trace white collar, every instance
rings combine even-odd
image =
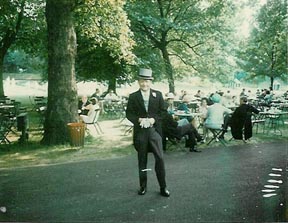
[[[141,90],[140,89],[142,96],[147,96],[145,97],[150,96],[150,88],[149,90],[145,92]]]

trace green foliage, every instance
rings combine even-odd
[[[21,48],[30,53],[37,54],[45,48],[46,44],[45,42],[46,38],[46,26],[44,14],[45,2],[44,0],[2,0],[0,4],[0,49],[5,47],[8,41],[12,41],[13,47],[18,49]]]
[[[77,71],[77,76],[89,79],[94,79],[100,81],[117,79],[122,80],[124,76],[128,76],[125,73],[125,67],[128,64],[134,64],[135,57],[132,51],[134,43],[132,38],[133,34],[129,28],[129,22],[123,7],[124,1],[109,1],[101,0],[97,1],[93,0],[87,0],[84,4],[80,5],[77,9],[75,14],[76,28],[78,40]]]
[[[257,18],[257,24],[254,28],[244,50],[239,52],[239,56],[240,60],[238,62],[242,69],[250,74],[250,78],[269,77],[271,81],[271,86],[273,86],[273,82],[275,78],[279,78],[285,81],[287,81],[287,36],[286,30],[287,20],[287,15],[286,11],[287,7],[287,2],[283,0],[276,1],[268,0],[266,4],[261,9]]]
[[[137,49],[135,53],[141,60],[149,66],[159,60],[155,60],[155,56],[161,57],[166,49],[168,52],[169,58],[173,66],[174,71],[179,71],[176,75],[186,74],[190,75],[213,76],[217,77],[221,74],[227,73],[227,63],[225,63],[225,59],[231,47],[229,44],[229,33],[232,27],[227,22],[234,11],[234,7],[231,1],[212,0],[208,1],[189,0],[187,1],[174,0],[164,1],[150,1],[132,0],[127,2],[127,11],[132,24],[131,28],[134,33],[137,44]],[[157,63],[158,71],[164,70],[164,63],[162,58],[162,63]],[[153,49],[158,49],[162,53],[155,54]],[[145,50],[152,54],[140,54]],[[161,76],[165,72],[159,72]],[[220,76],[219,80],[224,80]]]
[[[21,73],[25,72],[26,73],[40,73],[43,69],[44,65],[44,61],[39,57],[34,56],[30,54],[26,54],[23,50],[15,50],[13,51],[8,51],[4,59],[4,72],[9,73],[15,73],[19,72]]]
[[[45,50],[45,45],[46,36],[44,30],[46,30],[46,24],[44,21],[44,0],[2,0],[0,3],[0,96],[4,96],[3,79],[3,67],[4,59],[9,49],[11,52],[16,49],[18,50],[21,49],[28,52],[32,55],[36,55],[45,57],[47,50]]]

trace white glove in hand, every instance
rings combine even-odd
[[[149,119],[147,118],[143,118],[140,123],[141,128],[148,128],[152,126]]]

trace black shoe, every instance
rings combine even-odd
[[[204,138],[200,136],[200,137],[197,138],[197,142],[201,142],[205,139]]]
[[[191,149],[188,151],[192,152],[203,152],[194,148],[190,148]]]
[[[138,195],[145,195],[146,191],[146,188],[143,187],[142,186],[138,192]]]
[[[160,191],[161,196],[168,197],[170,196],[170,192],[165,188],[161,188]]]

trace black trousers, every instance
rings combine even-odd
[[[188,139],[186,139],[186,144],[185,146],[190,148],[196,145],[197,143],[196,139],[199,140],[201,139],[201,137],[200,135],[193,125],[189,123],[189,124],[177,127],[177,131],[179,135],[178,138],[182,139],[181,138],[186,135],[188,136]]]
[[[165,188],[166,186],[165,173],[165,168],[163,156],[163,153],[162,138],[158,132],[153,127],[151,128],[146,128],[148,129],[143,128],[137,135],[135,139],[134,146],[138,153],[138,163],[139,175],[140,187],[147,187],[147,171],[144,169],[147,169],[148,152],[152,152],[154,156],[155,160],[155,170],[157,178],[160,188]]]

